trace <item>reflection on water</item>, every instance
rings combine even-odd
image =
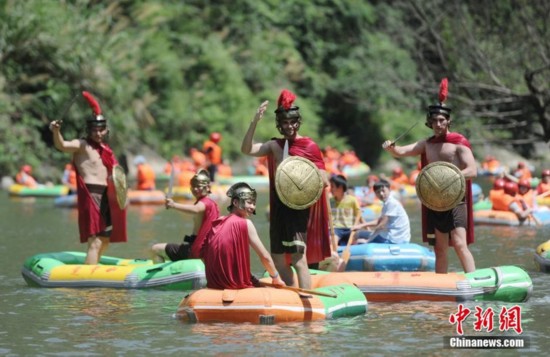
[[[369,303],[366,316],[308,323],[297,323],[262,326],[247,324],[186,324],[172,317],[185,293],[181,292],[148,290],[80,289],[49,289],[28,287],[21,276],[20,269],[25,259],[38,253],[68,250],[85,251],[85,246],[78,243],[76,210],[54,208],[52,200],[16,200],[0,195],[0,253],[3,257],[0,263],[0,355],[15,355],[116,355],[199,354],[222,355],[330,355],[373,355],[386,356],[392,354],[443,356],[457,355],[461,352],[443,348],[443,337],[456,335],[455,328],[449,321],[450,314],[456,313],[458,303],[445,302]],[[549,228],[525,227],[476,227],[476,242],[471,248],[479,268],[511,264],[521,266],[529,272],[534,284],[533,295],[529,301],[521,304],[524,335],[531,338],[530,352],[540,353],[550,348],[550,339],[547,335],[547,322],[550,318],[550,275],[536,272],[533,260],[534,249],[548,239]],[[154,242],[179,242],[192,228],[192,220],[187,216],[160,206],[132,206],[128,212],[128,243],[110,245],[107,254],[115,257],[132,258],[148,257],[148,249]],[[267,206],[267,194],[260,192],[257,215],[253,218],[263,242],[268,245],[268,223],[262,208]],[[420,243],[420,216],[417,203],[405,204],[411,218],[413,242]],[[496,310],[513,304],[468,302],[464,305],[470,309],[491,307]],[[450,270],[458,270],[460,266],[454,251],[449,251]],[[263,269],[258,259],[252,254],[253,273],[261,273]],[[471,319],[464,327],[467,333],[485,335],[490,334],[473,331]]]

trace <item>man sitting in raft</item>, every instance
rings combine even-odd
[[[334,231],[337,241],[337,245],[346,245],[350,237],[352,228],[356,222],[362,221],[360,204],[355,196],[347,193],[348,185],[346,178],[342,175],[332,175],[329,180],[330,184],[331,193],[333,197],[333,202],[331,202],[331,207]]]
[[[249,217],[255,213],[257,192],[243,181],[231,186],[227,192],[227,196],[231,198],[231,204],[228,208],[230,214],[219,218],[214,221],[211,229],[208,233],[200,252],[201,257],[204,262],[207,284],[207,288],[218,289],[240,289],[249,288],[254,286],[250,268],[250,254],[249,245],[254,250],[272,279],[272,283],[281,286],[286,286],[279,274],[269,253],[262,243],[254,225]]]
[[[212,226],[212,222],[219,217],[219,210],[217,204],[208,196],[211,192],[211,184],[209,175],[206,170],[199,170],[191,179],[191,190],[193,195],[196,199],[195,203],[189,204],[176,203],[173,199],[167,197],[165,205],[167,209],[173,208],[187,214],[193,215],[194,221],[193,231],[191,235],[185,235],[183,243],[179,244],[173,243],[158,243],[153,245],[151,249],[155,255],[154,260],[156,261],[160,260],[161,262],[167,260],[175,261],[187,259],[199,259],[200,248],[208,232]]]
[[[527,219],[531,217],[533,210],[527,206],[527,204],[523,201],[519,195],[519,188],[517,183],[510,181],[505,184],[504,190],[505,194],[504,199],[507,205],[509,211],[515,213],[520,223],[523,223]]]
[[[21,167],[20,171],[16,174],[15,181],[16,183],[30,188],[34,188],[38,187],[38,184],[36,180],[32,175],[32,168],[30,165],[26,164]]]
[[[77,186],[78,218],[81,243],[88,243],[88,249],[85,264],[98,264],[100,258],[111,242],[126,242],[126,210],[121,209],[117,203],[115,190],[112,178],[113,168],[118,163],[112,150],[105,141],[108,136],[107,122],[96,99],[89,92],[82,92],[92,109],[94,115],[87,119],[87,138],[66,141],[61,134],[60,129],[62,121],[58,120],[50,122],[50,129],[53,134],[54,145],[60,151],[73,154],[73,162],[77,175]]]
[[[400,202],[391,195],[390,184],[387,180],[381,180],[373,185],[374,190],[377,197],[383,202],[383,206],[380,217],[376,220],[354,226],[353,230],[368,228],[372,228],[372,232],[364,232],[368,234],[359,233],[358,243],[379,243],[396,244],[409,243],[411,238],[410,231],[410,223],[407,213]]]

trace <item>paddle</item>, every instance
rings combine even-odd
[[[288,290],[306,294],[323,296],[326,297],[337,298],[337,295],[318,291],[309,289],[305,289],[288,286],[281,286],[270,283],[265,282],[261,282],[261,285],[268,287],[270,287]]]
[[[335,253],[337,251],[338,243],[335,237],[333,222],[332,217],[332,212],[330,202],[330,198],[328,194],[326,194],[326,198],[328,210],[328,214],[329,226],[331,237],[331,243],[332,249]]]
[[[174,165],[172,161],[170,161],[171,169],[169,180],[169,184],[168,189],[166,196],[166,198],[172,198],[173,196],[173,189],[175,174],[175,170]]]
[[[342,254],[342,259],[338,267],[337,272],[341,272],[345,271],[345,269],[350,258],[351,254],[350,249],[351,251],[351,246],[357,232],[355,229],[354,231],[352,231],[348,239],[347,245]],[[354,226],[358,224],[360,220],[361,215],[359,213],[355,219]]]
[[[507,173],[503,174],[511,181],[516,182],[514,183],[519,183],[519,179],[516,177]]]
[[[537,226],[542,226],[542,224],[538,218],[537,219],[533,213],[532,212],[529,216],[530,220],[532,218],[536,225]]]
[[[395,144],[396,142],[413,129],[419,122],[418,121],[416,122],[404,132],[391,142],[390,146],[396,145]]]

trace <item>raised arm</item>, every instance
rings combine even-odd
[[[197,214],[202,213],[204,212],[206,208],[203,202],[198,202],[195,204],[188,204],[178,203],[174,201],[174,200],[170,198],[166,198],[165,203],[166,208],[172,208],[185,213],[190,214]]]
[[[269,101],[264,101],[258,108],[254,117],[243,139],[241,146],[241,152],[247,155],[259,157],[262,156],[266,156],[270,151],[270,146],[266,143],[259,143],[253,144],[253,139],[258,122],[261,120],[267,108]]]
[[[54,146],[60,151],[69,153],[73,153],[81,149],[82,144],[80,139],[76,139],[68,141],[64,140],[60,130],[61,125],[61,121],[55,120],[50,123],[49,127],[52,132],[53,136]]]
[[[278,285],[285,286],[285,284],[278,273],[273,261],[269,253],[262,243],[253,224],[251,220],[247,220],[248,233],[249,239],[249,243],[259,257],[264,267],[269,274],[272,278],[272,283]]]
[[[382,144],[382,148],[388,152],[393,156],[399,158],[397,157],[413,156],[417,156],[423,153],[425,150],[426,141],[422,140],[408,145],[403,146],[399,146],[393,145],[391,140],[387,140]]]

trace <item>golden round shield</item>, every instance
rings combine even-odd
[[[275,178],[275,185],[276,191],[281,201],[288,207],[298,210],[306,209],[312,205],[320,198],[324,188],[324,185],[320,170],[310,160],[297,156],[290,156],[281,162],[276,171]]]
[[[466,182],[464,176],[456,166],[447,162],[438,161],[429,164],[422,169],[417,178],[416,183],[416,189],[418,197],[425,206],[435,211],[445,211],[450,210],[458,205],[463,200],[466,190]]]
[[[128,192],[126,177],[124,170],[120,165],[114,165],[112,176],[115,189],[117,202],[120,208],[123,209],[126,207],[127,203],[127,190]]]

